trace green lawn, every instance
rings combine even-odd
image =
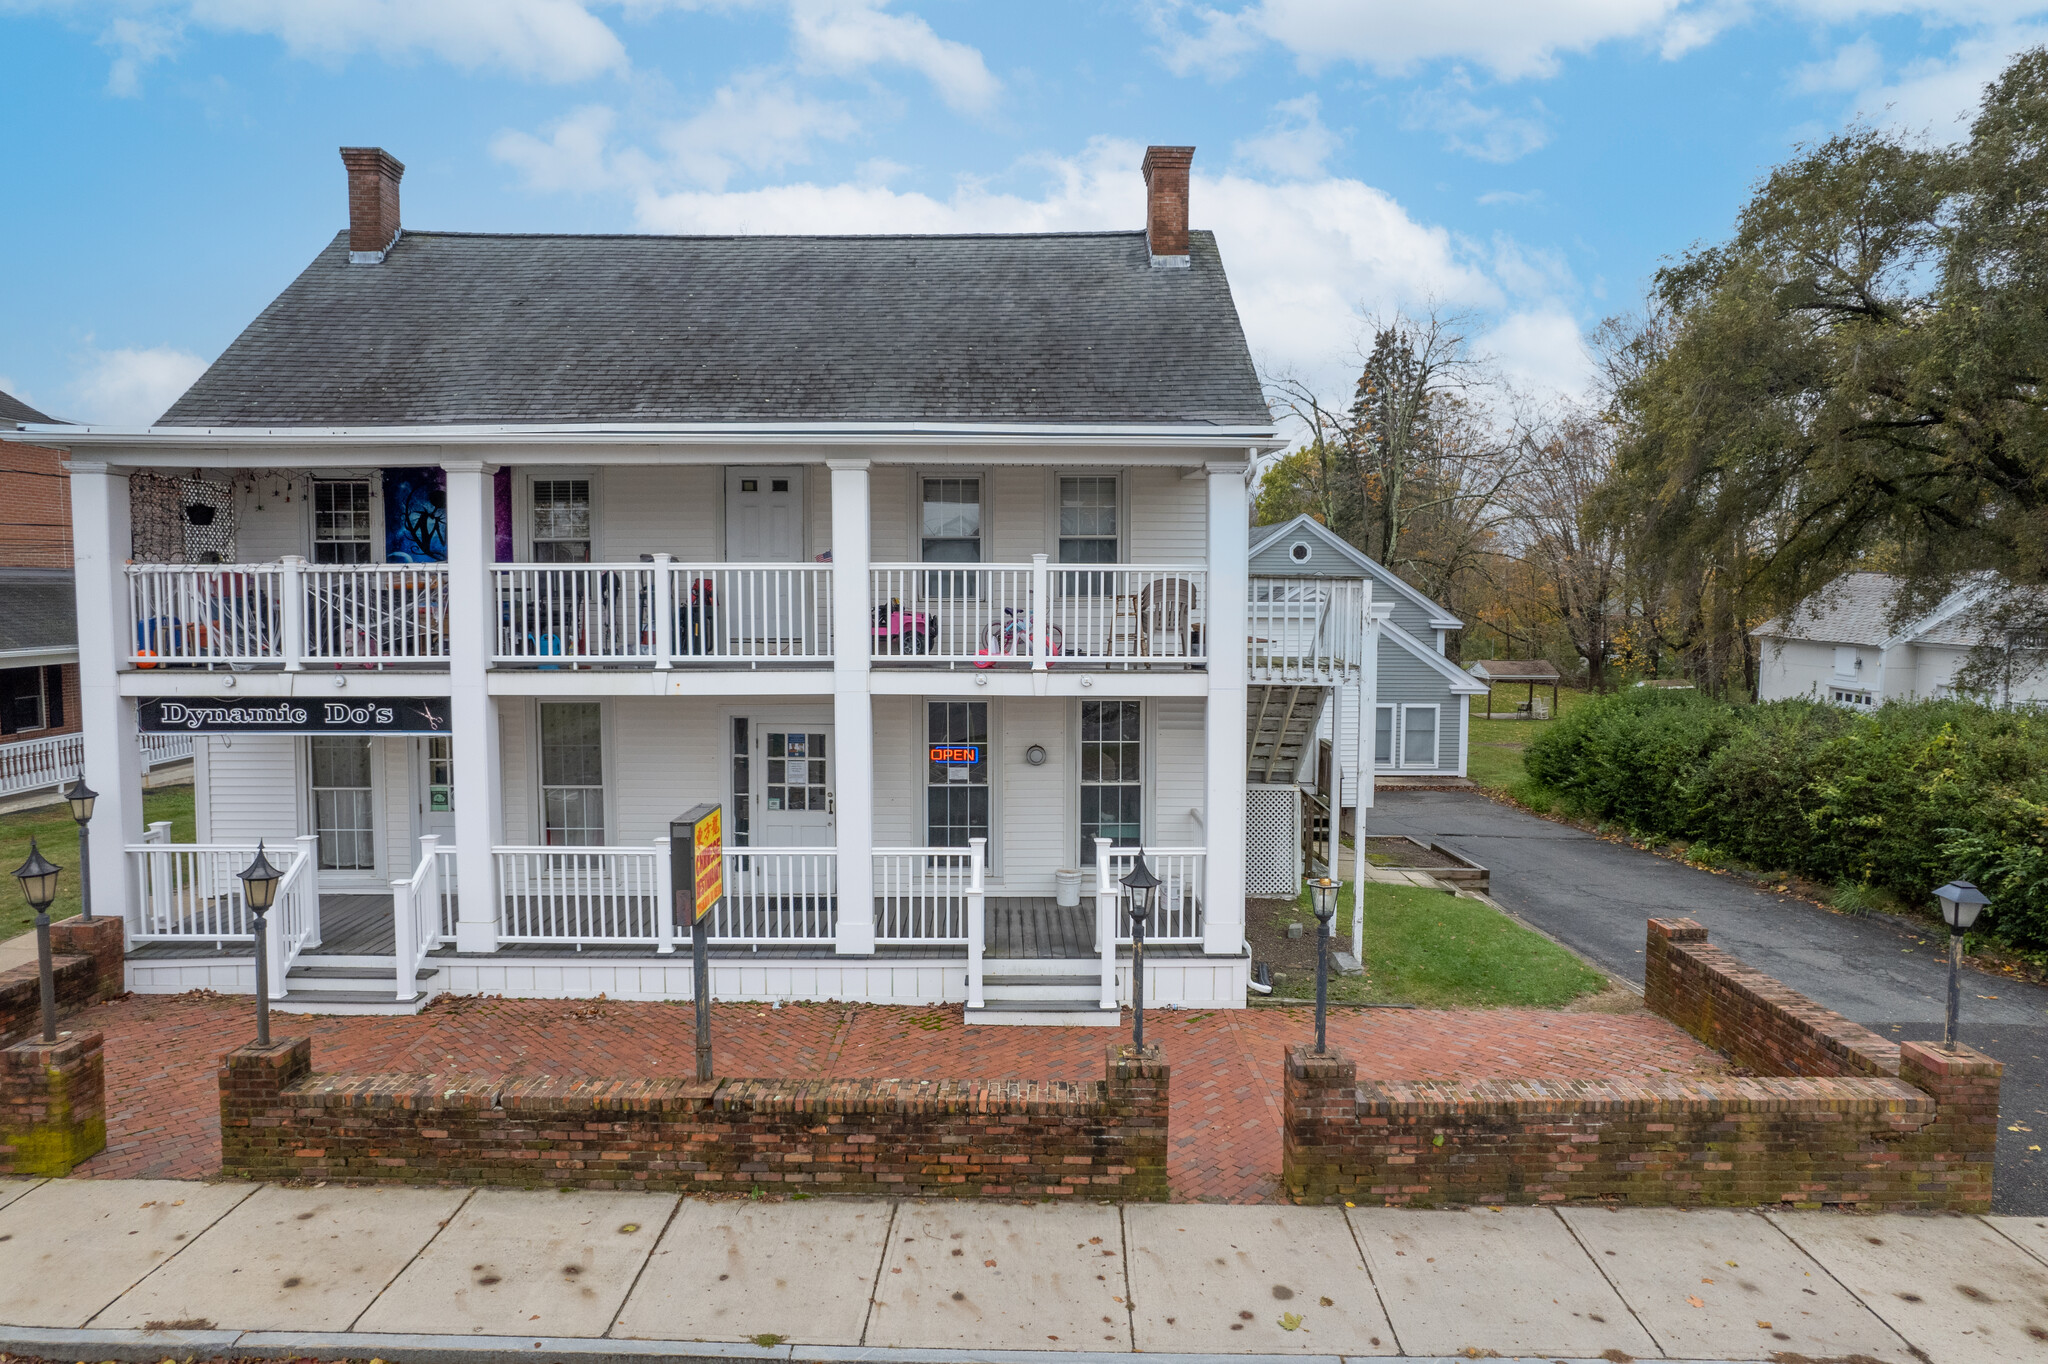
[[[1364,887],[1366,976],[1331,976],[1332,1001],[1362,1003],[1403,1003],[1434,1007],[1555,1007],[1607,987],[1605,977],[1566,950],[1518,924],[1482,902],[1428,889],[1367,883]],[[1275,984],[1274,997],[1314,999],[1313,941],[1302,943],[1299,960],[1284,967],[1286,979]],[[1351,910],[1348,893],[1340,899],[1336,947],[1349,950]],[[1314,932],[1304,898],[1301,916]]]
[[[1483,787],[1508,793],[1525,778],[1521,756],[1528,743],[1551,726],[1553,720],[1529,721],[1525,720],[1485,719],[1487,698],[1474,696],[1470,709],[1470,737],[1466,774]],[[1527,685],[1496,684],[1492,701],[1495,712],[1510,711],[1527,699]],[[1558,711],[1568,711],[1585,702],[1592,693],[1560,687],[1558,695]],[[1548,700],[1547,688],[1538,688],[1539,699]]]
[[[77,828],[65,804],[52,807],[0,816],[0,871],[8,874],[7,884],[0,886],[0,940],[32,930],[34,919],[10,874],[26,859],[32,837],[48,859],[61,867],[58,897],[50,910],[54,921],[79,913],[78,846]],[[144,794],[145,821],[171,820],[174,842],[196,841],[193,787],[181,784]],[[95,837],[119,838],[112,820],[101,814],[94,819]],[[105,912],[113,907],[96,904],[96,912]]]

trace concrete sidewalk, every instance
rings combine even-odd
[[[1526,1208],[1452,1212],[1274,1207],[846,1201],[707,1201],[661,1194],[260,1186],[173,1181],[0,1181],[0,1350],[65,1359],[156,1360],[175,1355],[376,1357],[410,1364],[518,1353],[537,1358],[894,1361],[1099,1357],[1113,1355],[1470,1358],[1759,1360],[1775,1356],[1966,1364],[2048,1359],[2048,1219]]]

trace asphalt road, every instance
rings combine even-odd
[[[1505,907],[1617,975],[1642,983],[1646,918],[1685,916],[1705,924],[1715,944],[1851,1019],[1898,1039],[1939,1039],[1946,1012],[1946,939],[1908,934],[1884,920],[1840,915],[1730,876],[1711,873],[1525,813],[1473,792],[1382,792],[1368,819],[1368,831],[1440,842],[1491,870],[1491,895]],[[2048,1145],[2048,990],[1975,971],[1965,971],[1961,1029],[1963,1039],[2005,1063],[1993,1211],[2029,1215],[2048,1213],[2048,1152],[2027,1148]]]

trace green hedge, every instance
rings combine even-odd
[[[1958,701],[1895,703],[1864,714],[1803,699],[1741,707],[1685,691],[1639,688],[1596,699],[1569,712],[1529,745],[1524,769],[1571,813],[1622,823],[1641,835],[1694,842],[1746,864],[1889,891],[1909,903],[1928,904],[1931,890],[1956,875],[1975,880],[1994,900],[1982,924],[2003,940],[2031,948],[2048,947],[2048,719]]]

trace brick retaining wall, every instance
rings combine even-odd
[[[64,1033],[54,1043],[28,1040],[0,1050],[0,1175],[66,1176],[77,1164],[104,1149],[106,1141],[102,1036],[99,1032]]]
[[[53,977],[60,1019],[124,993],[124,927],[121,920],[101,917],[86,925],[76,918],[52,924]],[[41,1035],[39,967],[32,961],[0,972],[0,1047]]]
[[[601,1079],[545,1076],[504,1080],[455,1079],[423,1075],[312,1074],[309,1039],[229,1053],[220,1071],[223,1174],[241,1177],[746,1192],[756,1187],[833,1194],[1035,1197],[1078,1194],[1131,1199],[1165,1198],[1169,1069],[1155,1046],[1139,1058],[1127,1047],[1110,1047],[1102,1082]]]
[[[1761,1076],[1665,1082],[1358,1082],[1351,1062],[1296,1046],[1286,1054],[1282,1178],[1292,1201],[1430,1205],[1611,1200],[1642,1205],[1848,1205],[1887,1210],[1988,1210],[2002,1065],[1978,1052],[1881,1039],[1706,944],[1705,931],[1689,921],[1650,921],[1647,996],[1651,1007]]]

